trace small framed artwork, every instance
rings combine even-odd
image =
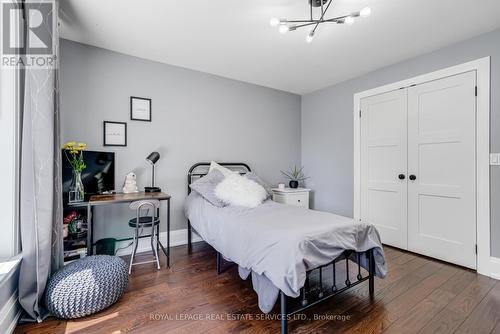
[[[123,122],[103,121],[103,136],[104,146],[127,146],[127,123]]]
[[[147,98],[136,97],[130,96],[130,116],[131,120],[151,122],[152,118],[151,103],[151,99]]]

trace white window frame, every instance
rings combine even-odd
[[[21,105],[20,104],[20,68],[0,68],[0,143],[2,143],[2,156],[5,160],[0,165],[0,174],[3,180],[0,193],[0,209],[2,220],[2,233],[0,233],[0,264],[4,263],[12,263],[13,258],[19,259],[18,255],[20,251],[19,214],[19,173],[20,167],[19,130]],[[20,31],[16,30],[16,38],[20,39]]]
[[[479,59],[401,81],[354,94],[354,213],[354,219],[359,222],[360,216],[360,194],[361,190],[360,175],[360,142],[360,105],[362,98],[377,95],[415,84],[419,84],[471,71],[476,71],[478,92],[477,93],[476,130],[476,202],[477,242],[477,272],[493,278],[500,279],[500,259],[491,256],[490,238],[490,139],[490,56]]]

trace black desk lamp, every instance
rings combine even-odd
[[[160,158],[160,154],[157,152],[152,152],[147,156],[146,161],[147,161],[152,165],[152,169],[151,186],[149,187],[145,187],[145,192],[159,192],[162,190],[158,187],[155,187],[155,164]]]

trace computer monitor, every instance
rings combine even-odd
[[[90,196],[108,191],[115,190],[115,175],[114,152],[84,151],[83,156],[86,166],[86,167],[82,172],[82,181],[84,186],[85,196],[86,200]],[[63,199],[64,203],[68,203],[68,196],[69,190],[72,180],[72,169],[67,159],[64,150],[62,152],[62,171],[63,193]]]

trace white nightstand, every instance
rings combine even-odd
[[[273,188],[273,200],[279,203],[309,208],[309,194],[312,189],[300,188],[287,188],[281,189],[277,188]]]

